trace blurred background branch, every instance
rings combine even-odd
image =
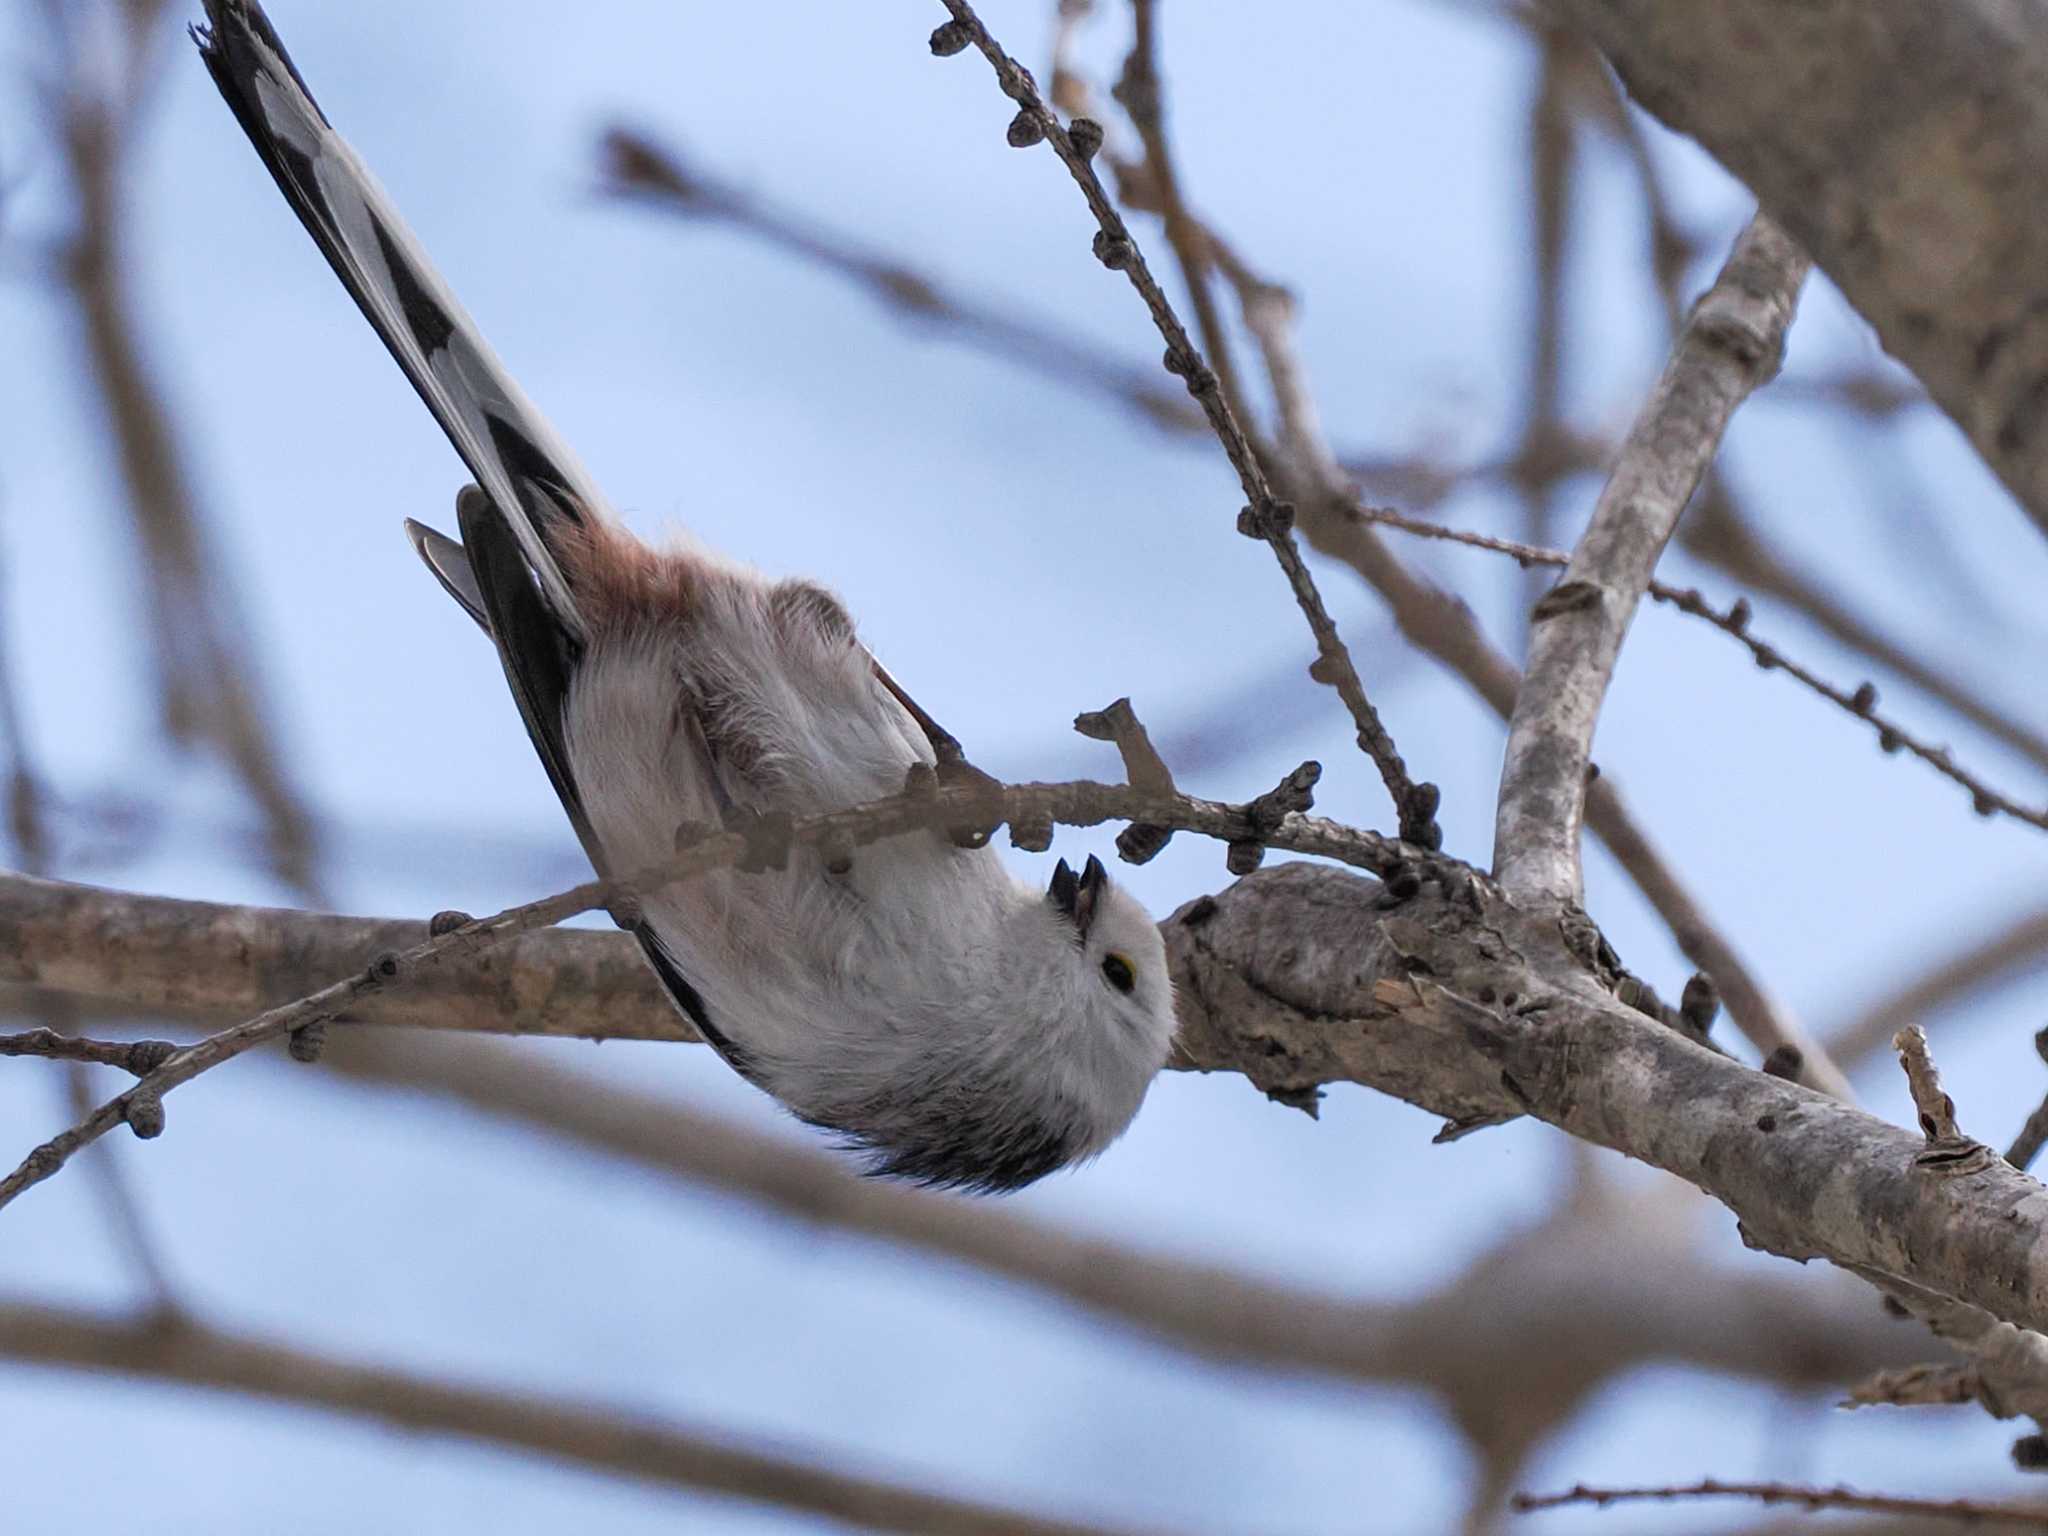
[[[322,900],[311,823],[277,743],[254,644],[227,567],[214,550],[198,492],[160,383],[147,363],[132,288],[128,175],[164,36],[162,0],[40,0],[46,42],[37,71],[69,193],[70,228],[60,239],[55,272],[76,318],[86,370],[93,382],[123,487],[146,604],[146,655],[153,661],[162,727],[171,741],[217,751],[264,817],[270,860],[279,877],[312,903]]]

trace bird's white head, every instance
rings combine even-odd
[[[1100,1153],[1129,1126],[1169,1053],[1176,1022],[1164,941],[1143,905],[1111,881],[1099,860],[1091,857],[1078,875],[1062,859],[1046,891],[1017,886],[1010,923],[981,965],[958,968],[981,979],[944,1035],[923,1037],[915,1064],[890,1074],[890,1089],[861,1105],[842,1107],[822,1123],[853,1130],[858,1142],[879,1155],[872,1170],[935,1184],[986,1191],[1013,1189]]]

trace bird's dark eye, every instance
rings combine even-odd
[[[1104,957],[1101,967],[1103,975],[1119,992],[1130,994],[1135,986],[1135,973],[1131,962],[1122,954],[1111,952]]]

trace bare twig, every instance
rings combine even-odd
[[[2044,1145],[2048,1145],[2048,1095],[2031,1113],[2006,1153],[2006,1160],[2014,1166],[2023,1170],[2028,1169]],[[2036,1033],[2034,1040],[2037,1054],[2048,1060],[2048,1027]]]
[[[1676,538],[1687,552],[1725,573],[1746,589],[1777,599],[1847,647],[1901,678],[2040,767],[2048,768],[2048,737],[1880,631],[1849,604],[1766,545],[1736,507],[1725,481],[1710,472]],[[1413,459],[1365,461],[1354,455],[1341,461],[1341,471],[1412,504],[1433,504],[1460,487],[1512,479],[1520,470],[1520,458],[1448,467]],[[1545,450],[1561,472],[1586,472],[1604,467],[1613,453],[1597,441],[1554,436]],[[1512,553],[1535,549],[1509,540],[1481,542],[1481,537],[1439,533],[1437,525],[1388,513],[1384,509],[1361,507],[1368,520]],[[1305,512],[1302,524],[1315,544],[1312,521]],[[1786,380],[1772,384],[1773,399]]]
[[[1112,94],[1128,115],[1143,144],[1146,157],[1141,173],[1155,196],[1167,239],[1175,256],[1196,317],[1204,350],[1215,371],[1225,404],[1238,420],[1249,425],[1253,420],[1239,381],[1227,331],[1220,317],[1211,284],[1212,254],[1205,226],[1192,215],[1185,200],[1164,122],[1164,83],[1157,66],[1157,11],[1154,0],[1132,0],[1135,36]]]
[[[401,952],[383,954],[362,972],[179,1050],[124,1092],[33,1152],[0,1183],[0,1206],[57,1172],[70,1157],[124,1122],[145,1140],[163,1131],[163,1095],[188,1080],[284,1033],[336,1020],[360,998],[384,989],[420,969],[612,902],[623,891],[642,891],[747,860],[777,863],[794,847],[853,846],[942,826],[1054,821],[1083,826],[1111,819],[1140,820],[1215,835],[1234,846],[1249,839],[1290,849],[1367,860],[1372,868],[1389,869],[1405,862],[1399,843],[1296,814],[1276,824],[1258,808],[1147,794],[1133,787],[1082,783],[1004,786],[991,781],[920,785],[887,799],[794,822],[778,833],[755,828],[715,833],[693,828],[673,862],[613,884],[597,881],[431,936]]]
[[[1081,714],[1074,721],[1076,731],[1092,739],[1113,742],[1123,759],[1127,782],[1150,793],[1173,795],[1178,793],[1172,774],[1151,741],[1143,723],[1137,718],[1128,698],[1119,698],[1104,710]],[[1171,838],[1171,829],[1134,822],[1117,835],[1119,855],[1128,862],[1142,864],[1157,856]]]
[[[1560,584],[1535,606],[1529,668],[1512,714],[1496,820],[1495,873],[1512,897],[1576,904],[1581,900],[1580,831],[1585,809],[1585,783],[1594,727],[1630,619],[1665,544],[1713,455],[1735,407],[1775,372],[1808,260],[1770,221],[1758,215],[1739,239],[1720,277],[1699,303],[1633,430]]]
[[[1680,530],[1679,540],[1688,552],[1716,566],[1744,587],[1775,597],[1802,613],[1821,630],[1894,673],[2040,767],[2048,768],[2048,737],[1881,632],[1843,600],[1768,546],[1736,509],[1718,480],[1699,498],[1696,513]]]
[[[1922,1154],[1921,1162],[1931,1164],[1933,1150],[1943,1147],[1984,1150],[1980,1144],[1964,1136],[1959,1128],[1953,1101],[1943,1088],[1939,1072],[1932,1060],[1925,1031],[1919,1025],[1909,1025],[1898,1033],[1893,1042],[1902,1066],[1923,1132],[1930,1146],[1930,1154]]]
[[[1978,1306],[1960,1302],[1898,1276],[1863,1273],[1897,1308],[1920,1321],[1963,1359],[1946,1373],[1937,1366],[1865,1386],[1873,1390],[1887,1388],[1898,1394],[1891,1401],[1907,1401],[1916,1390],[1924,1402],[1940,1401],[1942,1393],[1961,1394],[1998,1420],[2027,1415],[2039,1425],[2048,1424],[2048,1335],[2004,1321]],[[1949,1177],[1991,1164],[1990,1153],[1961,1137],[1930,1142],[1915,1164],[1933,1176]]]
[[[1577,53],[1586,45],[1560,25],[1532,25],[1530,29],[1539,60],[1528,131],[1529,183],[1534,226],[1530,249],[1529,354],[1519,402],[1526,416],[1520,443],[1510,462],[1509,478],[1522,504],[1523,524],[1533,541],[1541,542],[1553,536],[1553,498],[1573,469],[1572,436],[1566,431],[1562,406],[1566,223],[1572,204],[1577,171],[1569,87]],[[1531,586],[1528,596],[1532,602],[1541,588]]]
[[[100,1041],[59,1033],[48,1027],[16,1034],[0,1035],[0,1056],[37,1056],[50,1059],[115,1066],[138,1077],[146,1076],[179,1048],[171,1041],[150,1039],[118,1042]]]
[[[2024,1170],[2030,1167],[2044,1145],[2048,1145],[2048,1097],[2044,1097],[2044,1101],[2033,1110],[2005,1154],[2006,1160],[2015,1167]]]
[[[1588,1503],[1600,1507],[1623,1502],[1664,1501],[1725,1497],[1755,1500],[1768,1505],[1789,1504],[1812,1510],[1838,1510],[1955,1520],[1959,1523],[2048,1531],[2048,1509],[1968,1500],[1942,1500],[1863,1494],[1845,1487],[1819,1488],[1777,1483],[1733,1482],[1708,1479],[1694,1484],[1638,1488],[1578,1486],[1560,1493],[1544,1495],[1517,1494],[1510,1504],[1517,1513]]]
[[[1854,1408],[1870,1406],[1951,1406],[1972,1402],[1978,1394],[1977,1374],[1971,1366],[1948,1363],[1918,1364],[1900,1369],[1881,1371],[1855,1384],[1843,1397],[1840,1406]]]
[[[1679,588],[1652,579],[1646,591],[1652,599],[1704,620],[1743,645],[1761,670],[1782,672],[1868,725],[1887,754],[1905,750],[1969,792],[1974,810],[1985,816],[2001,814],[2048,831],[2048,807],[2037,809],[2022,805],[1956,763],[1949,748],[1931,746],[1876,708],[1877,692],[1873,684],[1862,682],[1852,691],[1837,686],[1750,631],[1751,605],[1741,597],[1724,609],[1712,606],[1696,588]],[[1567,566],[1571,557],[1563,552],[1411,518],[1391,509],[1359,506],[1354,514],[1362,520],[1428,538],[1509,555],[1524,565]]]
[[[1253,446],[1220,389],[1217,376],[1193,343],[1081,148],[1041,98],[1031,75],[998,45],[966,0],[942,0],[958,33],[943,27],[934,35],[934,51],[957,52],[956,41],[973,44],[990,63],[1005,94],[1020,106],[1010,136],[1020,145],[1048,141],[1080,189],[1099,226],[1094,249],[1105,265],[1125,272],[1167,344],[1166,367],[1183,378],[1208,419],[1239,480],[1248,504],[1239,516],[1239,530],[1270,545],[1315,636],[1318,654],[1312,675],[1336,688],[1354,719],[1360,745],[1374,761],[1396,806],[1403,838],[1429,848],[1436,845],[1434,788],[1415,784],[1370,700],[1293,537],[1293,506],[1275,497]]]
[[[25,1362],[174,1382],[327,1410],[409,1430],[458,1436],[674,1487],[737,1498],[865,1528],[947,1536],[1108,1536],[1127,1528],[1041,1516],[833,1468],[825,1460],[747,1446],[728,1434],[635,1412],[525,1391],[470,1386],[209,1327],[189,1319],[114,1316],[15,1299],[0,1303],[0,1354]]]

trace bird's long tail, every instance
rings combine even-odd
[[[584,621],[550,542],[550,526],[609,516],[602,498],[588,474],[502,365],[369,170],[327,121],[257,0],[204,0],[209,26],[192,30],[211,75],[282,192],[450,439],[516,546],[546,613],[573,644],[587,638]],[[434,557],[450,560],[458,553],[415,536],[415,545],[460,602],[472,606]]]

